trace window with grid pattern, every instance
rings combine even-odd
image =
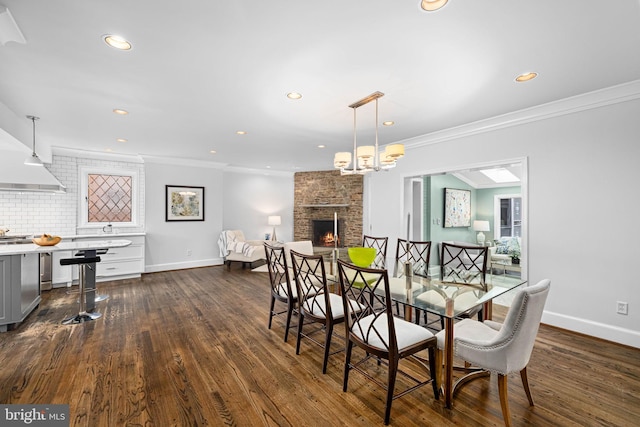
[[[138,172],[125,169],[86,166],[80,168],[79,191],[79,209],[78,226],[88,228],[101,228],[108,224],[119,225],[125,227],[134,227],[139,224],[138,211]]]
[[[117,222],[132,222],[132,201],[133,197],[132,190],[132,176],[127,176],[100,174],[88,174],[88,223]]]

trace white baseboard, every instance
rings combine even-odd
[[[640,332],[588,320],[551,312],[545,311],[542,317],[542,323],[564,329],[595,337],[640,349]]]
[[[211,259],[207,259],[184,262],[168,263],[163,264],[145,265],[145,273],[149,273],[173,270],[178,270],[183,269],[203,267],[219,265],[222,265],[224,262],[223,258],[215,258]]]

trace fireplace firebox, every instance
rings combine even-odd
[[[342,247],[340,236],[342,228],[341,220],[337,221],[338,236],[334,236],[334,226],[335,228],[334,220],[312,220],[312,225],[313,237],[312,241],[314,246],[321,247],[335,247],[333,246]],[[337,246],[336,243],[336,238],[337,240]]]

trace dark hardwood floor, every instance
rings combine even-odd
[[[70,404],[71,426],[317,426],[359,426],[382,425],[385,392],[355,372],[351,373],[348,392],[342,393],[343,353],[331,356],[326,376],[321,374],[322,350],[308,341],[303,341],[300,355],[295,355],[295,333],[290,334],[289,343],[283,343],[283,323],[275,318],[272,330],[267,330],[269,293],[267,274],[222,266],[149,274],[140,279],[98,284],[101,293],[109,294],[111,299],[97,304],[103,317],[97,321],[73,326],[60,325],[61,320],[77,311],[76,295],[67,294],[65,288],[44,292],[42,304],[16,329],[0,335],[0,403]],[[518,374],[509,376],[509,399],[515,426],[625,426],[640,425],[640,350],[570,333],[542,325],[527,372],[536,407],[529,407]],[[454,401],[454,409],[445,409],[442,400],[435,401],[430,387],[424,387],[393,402],[391,426],[503,426],[495,376],[474,381],[461,389]],[[496,306],[494,318],[501,319],[506,310]],[[335,339],[336,349],[342,341]]]

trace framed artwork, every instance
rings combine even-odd
[[[204,221],[204,187],[197,187],[170,185],[166,185],[166,221]]]
[[[449,188],[444,188],[444,228],[463,227],[470,227],[471,215],[471,190],[465,190],[455,189]]]

